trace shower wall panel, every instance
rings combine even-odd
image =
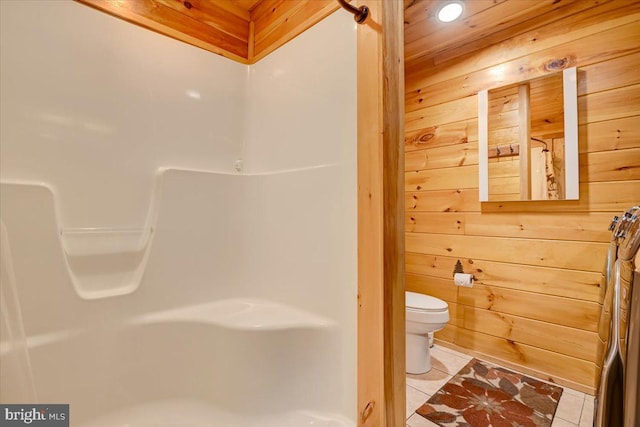
[[[244,153],[247,171],[252,173],[291,169],[337,163],[342,163],[346,160],[355,164],[356,116],[356,24],[343,13],[335,13],[267,57],[250,68],[251,77],[248,86],[247,143]]]
[[[86,387],[106,396],[98,409],[107,412],[121,408],[123,397],[112,384],[121,374],[119,360],[132,349],[113,347],[120,331],[148,315],[162,316],[215,302],[238,299],[271,301],[320,318],[328,325],[321,341],[305,343],[322,365],[308,367],[315,395],[308,407],[355,419],[356,371],[356,150],[355,25],[348,14],[336,13],[254,66],[244,66],[128,24],[76,3],[74,2],[0,2],[2,19],[1,214],[11,247],[19,300],[39,397],[58,402],[73,398],[77,413],[90,418],[96,402],[84,402]],[[89,382],[58,379],[65,372],[101,372]],[[138,383],[128,404],[150,397]],[[277,377],[280,365],[263,371]],[[300,371],[305,363],[286,363]],[[183,379],[190,388],[199,378]],[[302,343],[306,332],[294,330]],[[53,369],[58,361],[67,368]],[[217,349],[214,338],[207,346]],[[143,341],[130,340],[134,347]]]
[[[233,172],[235,161],[241,154],[244,122],[244,89],[248,67],[140,28],[75,2],[41,1],[1,2],[1,53],[2,73],[0,170],[2,181],[45,182],[55,190],[60,199],[60,227],[142,227],[146,222],[156,172],[159,167],[171,167]]]
[[[355,418],[356,316],[357,297],[356,274],[357,259],[356,106],[356,25],[349,14],[337,11],[250,68],[250,77],[247,88],[248,93],[246,139],[243,157],[246,171],[254,181],[249,187],[249,204],[260,211],[246,223],[246,258],[253,268],[247,269],[248,281],[266,293],[276,289],[279,300],[334,319],[340,326],[340,364],[336,366],[342,385],[333,391],[338,394],[342,412]]]

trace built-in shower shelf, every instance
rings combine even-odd
[[[197,322],[211,324],[231,329],[244,330],[275,330],[305,328],[318,328],[330,326],[334,323],[330,320],[312,313],[272,301],[253,298],[249,299],[227,299],[213,302],[146,314],[134,319],[134,323],[140,324],[174,322]]]
[[[148,249],[152,238],[153,229],[149,227],[135,228],[116,228],[102,227],[100,228],[77,228],[60,230],[60,238],[66,261],[74,288],[80,297],[84,299],[99,299],[130,294],[137,289],[144,272],[149,253]]]
[[[60,233],[62,244],[66,254],[70,256],[81,256],[104,255],[133,252],[139,252],[145,249],[153,228],[147,227],[145,228],[85,228],[61,229]]]

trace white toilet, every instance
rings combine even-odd
[[[428,372],[431,368],[429,341],[428,334],[443,329],[449,321],[449,313],[447,303],[437,298],[419,293],[409,292],[405,292],[406,306],[406,372],[412,374],[420,374]]]

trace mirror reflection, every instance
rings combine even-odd
[[[539,200],[559,200],[577,198],[577,121],[575,83],[575,67],[571,73],[556,73],[479,93],[479,111],[481,190],[481,201]]]

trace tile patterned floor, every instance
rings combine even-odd
[[[436,344],[431,350],[432,363],[433,369],[426,374],[418,375],[407,375],[407,397],[406,401],[407,427],[439,427],[416,413],[415,410],[419,407],[447,382],[463,367],[470,361],[472,357],[448,348],[443,347]],[[592,427],[594,398],[581,392],[564,387],[564,391],[561,398],[551,427]]]

